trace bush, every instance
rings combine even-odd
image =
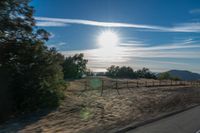
[[[55,49],[48,49],[44,44],[48,39],[49,33],[42,29],[34,29],[35,22],[33,18],[33,8],[29,4],[29,0],[20,0],[20,2],[17,0],[2,0],[0,3],[0,79],[2,84],[0,84],[1,91],[1,95],[9,95],[3,102],[7,101],[12,100],[11,105],[11,110],[17,112],[23,112],[41,109],[42,108],[53,107],[57,106],[64,95],[63,91],[65,87],[65,83],[63,79],[62,65],[64,61],[64,57],[58,53]],[[9,80],[4,80],[6,78]]]
[[[84,59],[84,55],[82,54],[76,54],[73,56],[66,57],[63,65],[64,78],[67,79],[73,79],[82,78],[82,76],[87,74],[87,69],[86,65],[88,61],[89,60]]]
[[[108,68],[107,69],[106,75],[113,78],[143,78],[152,79],[156,79],[155,73],[154,75],[148,68],[144,68],[140,70],[135,71],[130,67],[122,66],[122,67],[111,65],[113,66],[111,66]]]
[[[157,78],[155,74],[151,72],[148,68],[143,68],[141,69],[136,71],[136,74],[138,78],[142,78],[151,79],[156,79]]]
[[[2,62],[2,57],[0,61],[1,65],[0,70],[3,70],[10,76],[9,87],[11,89],[13,101],[14,101],[13,107],[14,111],[25,111],[36,110],[40,108],[51,107],[58,106],[59,102],[63,97],[63,89],[65,88],[64,84],[62,69],[62,56],[58,54],[55,50],[49,50],[42,45],[36,46],[36,43],[35,46],[31,46],[28,44],[19,44],[15,50],[10,50],[9,47],[13,47],[14,45],[13,43],[12,45],[4,44],[8,46],[4,49],[2,44],[0,47],[0,54],[5,56],[8,53],[12,53],[13,55],[8,57],[5,62]]]
[[[173,76],[168,72],[163,72],[165,73],[160,73],[158,77],[158,79],[163,80],[175,80],[176,81],[181,80],[179,77]]]

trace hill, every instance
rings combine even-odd
[[[182,70],[171,70],[167,72],[171,73],[169,74],[175,77],[178,77],[183,80],[200,80],[200,74],[191,72],[190,71]]]

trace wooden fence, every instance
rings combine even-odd
[[[117,80],[99,79],[101,81],[101,85],[96,89],[101,89],[101,96],[103,95],[103,91],[107,89],[115,89],[120,96],[119,89],[129,89],[131,92],[131,89],[135,88],[148,87],[162,87],[181,86],[196,87],[200,87],[200,81],[182,81],[164,80],[159,80],[149,81],[137,80],[133,81],[129,80]],[[84,84],[84,88],[83,92],[90,90],[91,90],[92,86],[91,88],[89,81],[91,79],[87,79],[83,82]]]

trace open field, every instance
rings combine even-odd
[[[0,126],[0,132],[14,132],[18,131],[23,133],[30,132],[54,132],[77,133],[99,133],[114,132],[115,130],[133,122],[141,121],[180,109],[183,109],[191,105],[198,104],[200,103],[200,88],[189,83],[185,83],[175,84],[172,86],[170,81],[164,83],[170,84],[165,86],[164,85],[160,85],[160,81],[152,80],[146,80],[144,79],[138,80],[140,82],[148,83],[146,85],[138,87],[130,84],[135,81],[137,83],[137,80],[128,81],[130,83],[128,89],[126,84],[127,80],[118,80],[118,82],[126,82],[123,84],[118,83],[118,89],[115,88],[117,82],[110,81],[110,79],[105,78],[103,93],[102,92],[102,84],[98,89],[93,89],[88,87],[89,82],[86,83],[85,80],[81,80],[71,81],[68,88],[66,92],[66,98],[62,104],[59,108],[48,113],[41,115],[36,114],[12,120],[6,124]],[[144,87],[148,84],[153,83],[158,85],[153,87],[152,86]],[[113,85],[110,83],[113,82]]]

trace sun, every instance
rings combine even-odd
[[[113,31],[109,30],[105,31],[103,31],[98,37],[98,45],[102,48],[111,48],[116,47],[119,43],[119,37],[117,33]]]

